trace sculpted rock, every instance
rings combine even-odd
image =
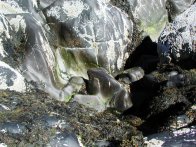
[[[160,57],[161,62],[166,63],[164,62],[169,63],[172,59],[176,61],[177,61],[189,58],[196,59],[195,54],[196,56],[196,50],[195,46],[196,42],[196,31],[195,29],[196,25],[195,21],[196,9],[196,4],[194,4],[188,9],[184,12],[175,18],[173,22],[168,24],[167,25],[161,34],[158,41],[158,48],[157,46],[158,53]]]
[[[116,81],[111,75],[107,74],[107,73],[104,69],[100,68],[95,68],[93,69],[89,69],[88,72],[89,80],[87,84],[87,90],[89,94],[93,95],[97,95],[101,99],[102,105],[103,105],[118,109],[118,110],[122,111],[126,110],[132,106],[132,104],[129,91],[123,87],[123,85]]]

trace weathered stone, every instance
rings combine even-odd
[[[196,145],[195,140],[195,135],[196,131],[195,127],[191,127],[189,128],[185,128],[171,132],[172,131],[168,131],[151,135],[147,137],[147,141],[145,141],[145,145],[148,147],[155,147],[159,146],[168,147],[178,146],[189,147],[194,147]]]
[[[0,62],[0,89],[6,89],[13,90],[21,92],[24,92],[26,89],[25,80],[24,82],[24,77],[16,70],[11,67],[7,64],[1,61]]]
[[[169,16],[171,20],[170,21],[174,20],[176,16],[177,16],[183,12],[184,11],[188,9],[195,1],[196,0],[182,0],[184,1],[180,0],[167,0],[166,2],[166,6]]]
[[[165,5],[166,0],[110,0],[112,4],[113,4],[118,7],[124,11],[129,14],[130,17],[134,19],[134,21],[137,25],[138,32],[146,32],[143,34],[144,36],[149,35],[152,39],[153,41],[157,40],[160,34],[168,20],[167,21],[168,17],[167,12],[165,8],[166,3]]]
[[[157,48],[161,63],[170,63],[172,59],[176,61],[182,60],[186,59],[191,58],[195,60],[195,56],[196,52],[195,45],[196,40],[195,31],[196,22],[195,24],[196,6],[196,4],[193,4],[191,7],[175,18],[173,22],[168,24],[167,25],[161,34],[158,42],[159,44]]]
[[[51,28],[56,31],[57,39],[58,43],[57,52],[59,61],[61,57],[64,62],[64,67],[66,67],[67,72],[75,76],[82,75],[83,77],[87,77],[86,72],[90,67],[96,67],[100,66],[108,70],[111,74],[115,75],[120,71],[122,71],[125,62],[131,50],[127,50],[132,41],[131,38],[133,30],[133,22],[127,17],[129,16],[122,12],[118,8],[102,0],[88,0],[80,1],[82,0],[66,1],[58,0],[49,7],[43,11],[48,22]],[[63,68],[59,65],[60,70]]]

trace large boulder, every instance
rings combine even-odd
[[[122,72],[125,62],[129,55],[134,49],[134,47],[129,48],[132,42],[132,36],[134,24],[127,14],[123,12],[118,8],[112,5],[108,1],[102,0],[76,0],[68,1],[58,0],[38,1],[38,2],[31,0],[10,1],[9,0],[0,2],[1,9],[0,22],[1,27],[0,32],[1,33],[0,42],[2,45],[0,49],[1,59],[3,61],[5,57],[11,59],[15,54],[10,57],[10,53],[16,53],[20,51],[19,55],[15,58],[20,61],[17,65],[21,70],[24,76],[27,80],[36,82],[39,88],[48,92],[63,101],[65,97],[69,97],[72,93],[67,94],[66,85],[70,82],[69,78],[77,76],[78,77],[88,78],[87,74],[87,70],[93,67],[102,67],[115,77],[120,72]],[[73,92],[78,88],[73,88]],[[12,66],[11,62],[8,64]]]
[[[132,50],[128,48],[132,42],[133,22],[129,19],[127,14],[123,13],[120,9],[102,0],[79,0],[69,1],[57,0],[47,8],[43,9],[44,14],[49,25],[54,31],[56,35],[57,50],[56,52],[57,60],[59,67],[59,75],[61,79],[71,75],[77,76],[80,75],[84,77],[87,77],[86,71],[90,68],[95,67],[102,67],[108,70],[112,75],[116,75],[120,71],[122,71],[124,66],[125,62]]]

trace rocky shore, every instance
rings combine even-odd
[[[196,4],[194,0],[181,1],[177,0],[82,0],[37,0],[1,0],[0,5],[0,146],[7,147],[17,146],[22,147],[40,146],[53,147],[78,147],[82,146],[91,147],[158,147],[183,146],[196,147],[196,35]]]

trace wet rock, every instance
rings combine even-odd
[[[102,102],[103,100],[103,105],[109,105],[109,107],[115,108],[119,110],[123,111],[131,107],[132,105],[132,104],[128,87],[126,89],[110,75],[106,73],[108,72],[102,68],[95,68],[93,69],[89,69],[88,72],[89,80],[87,84],[87,92],[92,95],[98,95],[101,99]]]
[[[1,124],[0,125],[0,132],[5,134],[6,133],[10,135],[14,135],[12,136],[19,135],[24,135],[26,133],[27,129],[25,126],[19,123],[15,122],[6,122]]]
[[[25,81],[23,76],[16,70],[11,67],[7,64],[1,61],[0,62],[0,89],[8,89],[17,91],[22,92],[24,92],[26,89]]]
[[[128,17],[128,15],[123,12],[118,8],[112,5],[108,1],[104,1],[93,0],[93,2],[88,0],[83,1],[77,0],[73,2],[60,0],[56,1],[51,0],[47,1],[35,1],[29,0],[27,1],[1,1],[0,4],[2,6],[1,13],[1,34],[0,41],[3,46],[0,48],[1,58],[5,57],[7,53],[11,54],[20,51],[19,55],[15,59],[20,59],[18,63],[16,63],[17,67],[21,67],[23,74],[27,80],[36,82],[38,88],[48,92],[53,96],[61,100],[65,97],[70,97],[70,93],[67,93],[66,89],[62,90],[64,86],[68,84],[71,77],[76,76],[87,78],[86,72],[89,68],[96,67],[103,67],[109,71],[113,75],[115,75],[122,71],[126,60],[131,52],[135,49],[135,45],[129,47],[134,40],[132,40],[133,28],[135,28],[135,24]]]
[[[181,14],[176,17],[172,23],[167,24],[160,36],[158,42],[157,50],[160,57],[160,62],[163,63],[170,63],[173,59],[174,63],[175,61],[184,60],[190,58],[191,60],[191,58],[195,60],[195,18],[194,20],[196,6],[194,3],[192,6]]]
[[[167,127],[168,125],[169,130],[173,130],[173,131],[181,129],[187,127],[189,127],[195,124],[195,118],[196,114],[195,103],[194,105],[190,107],[190,108],[180,115],[175,116],[171,117],[171,118],[168,122]]]
[[[154,134],[150,136],[148,136],[147,141],[145,141],[146,146],[149,147],[155,147],[159,146],[168,147],[177,146],[194,147],[196,145],[195,140],[195,138],[196,130],[194,126],[193,126],[189,128],[184,128],[176,131],[170,132],[165,132],[158,134]]]
[[[132,68],[124,70],[121,74],[117,76],[119,81],[123,82],[127,84],[129,84],[133,82],[137,81],[143,78],[144,74],[144,70],[140,67],[134,67],[136,68]]]
[[[51,140],[49,144],[51,147],[65,147],[63,146],[72,147],[80,147],[80,145],[77,138],[74,134],[64,131],[65,132],[58,132],[54,138],[52,139]]]

